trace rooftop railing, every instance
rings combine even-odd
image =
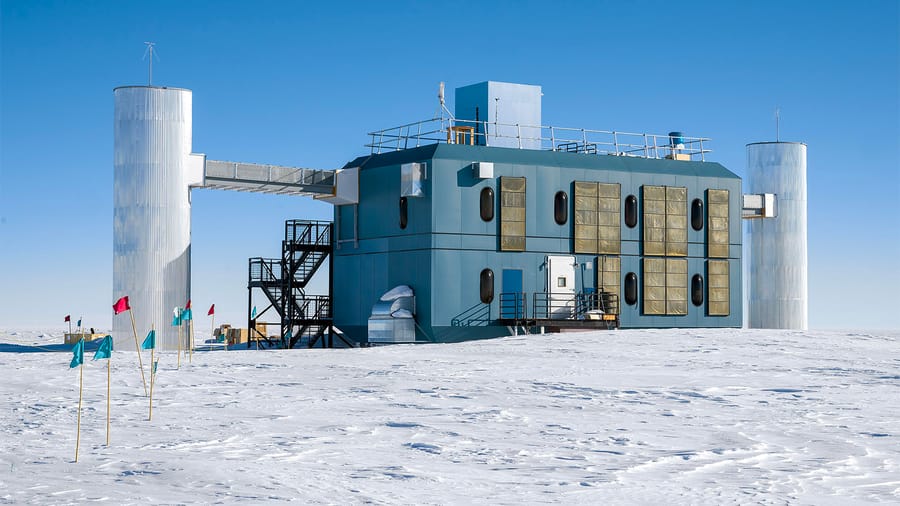
[[[443,118],[434,118],[369,133],[372,141],[365,146],[370,148],[372,154],[407,149],[437,143],[496,146],[590,154],[705,161],[705,154],[711,152],[707,147],[710,139],[706,138],[597,130],[547,126],[534,126]]]

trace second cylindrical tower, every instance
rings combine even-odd
[[[804,143],[786,142],[762,142],[747,144],[748,166],[748,194],[772,193],[776,195],[776,218],[749,219],[750,266],[749,285],[749,326],[753,328],[808,329],[807,226],[807,147]]]

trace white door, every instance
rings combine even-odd
[[[575,295],[575,256],[560,256],[548,255],[546,259],[547,270],[548,314],[551,319],[574,319]]]

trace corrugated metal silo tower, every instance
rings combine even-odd
[[[749,288],[749,326],[753,328],[808,329],[807,184],[807,145],[794,142],[761,142],[747,144],[748,164],[748,189],[750,194],[774,193],[777,198],[777,216],[773,218],[749,220],[750,265]]]
[[[127,86],[114,89],[114,249],[113,298],[129,295],[139,339],[144,337],[152,325],[157,329],[157,346],[162,349],[177,349],[177,331],[170,325],[174,306],[184,306],[190,295],[190,186],[202,183],[204,155],[192,154],[192,94],[191,90],[150,86]],[[131,322],[127,315],[113,316],[113,334],[117,349],[134,349]]]

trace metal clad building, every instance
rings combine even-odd
[[[619,300],[620,327],[740,327],[742,322],[741,293],[741,179],[718,163],[484,146],[476,143],[439,143],[364,157],[350,162],[345,168],[358,167],[359,204],[335,206],[335,219],[338,241],[335,253],[335,325],[355,339],[365,342],[367,321],[374,302],[395,285],[409,285],[416,293],[417,340],[443,342],[510,334],[507,321],[520,310],[503,305],[500,294],[522,293],[524,304],[535,306],[533,294],[546,293],[551,301],[555,294],[612,292]],[[420,196],[403,196],[402,171],[411,164],[418,164]],[[492,174],[478,171],[492,164]],[[483,297],[487,284],[492,296]]]

